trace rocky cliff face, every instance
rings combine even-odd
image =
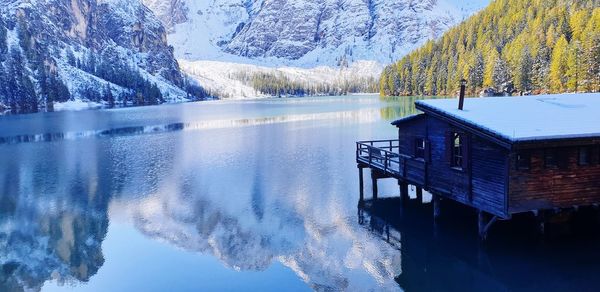
[[[47,97],[38,75],[54,76],[66,84],[72,97],[76,99],[85,99],[93,95],[95,99],[103,99],[109,89],[111,95],[135,95],[139,88],[135,88],[123,80],[119,80],[109,71],[129,71],[147,81],[149,87],[154,86],[170,99],[176,99],[185,95],[178,87],[183,83],[178,64],[173,55],[173,49],[167,43],[167,33],[161,22],[155,17],[154,13],[138,1],[120,0],[22,0],[16,1],[0,0],[2,6],[0,23],[6,32],[7,37],[0,41],[5,43],[6,51],[23,57],[22,70],[34,84],[35,97],[42,104]],[[0,95],[5,96],[8,101],[14,93],[0,91]],[[4,67],[9,70],[5,61]],[[11,88],[0,88],[5,91]]]
[[[155,12],[157,17],[160,19],[168,30],[172,30],[175,25],[188,21],[188,9],[186,5],[185,0],[171,0],[167,1],[161,0],[144,0],[144,4]]]
[[[170,40],[176,49],[178,57],[195,60],[199,59],[234,60],[239,56],[248,59],[262,60],[266,63],[278,60],[286,64],[312,66],[317,65],[337,65],[358,60],[372,60],[384,63],[397,59],[429,39],[435,38],[476,10],[484,6],[487,1],[480,0],[478,5],[469,4],[467,10],[460,7],[468,4],[450,3],[445,0],[350,0],[346,1],[332,0],[319,1],[305,0],[301,1],[287,0],[219,0],[200,3],[190,0],[170,0],[159,3],[155,0],[144,0],[145,4],[159,15],[164,23],[172,26]]]

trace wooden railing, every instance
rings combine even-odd
[[[375,168],[394,175],[406,176],[406,171],[407,161],[413,158],[407,155],[399,153],[399,140],[377,140],[375,141],[365,141],[357,142],[356,155],[357,162],[360,162],[366,164],[370,167]]]

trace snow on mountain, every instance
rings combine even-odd
[[[222,61],[274,66],[290,66],[313,67],[321,65],[337,66],[344,61],[372,60],[382,63],[389,63],[396,60],[428,40],[439,36],[448,29],[487,4],[487,0],[470,1],[444,0],[351,0],[347,1],[329,0],[324,1],[260,0],[252,1],[234,0],[197,1],[193,0],[143,0],[146,5],[155,12],[170,30],[169,41],[175,48],[178,59]]]
[[[206,89],[223,97],[237,99],[259,97],[268,97],[263,94],[255,90],[252,86],[241,81],[235,76],[238,74],[249,73],[254,74],[259,73],[270,74],[274,76],[284,76],[293,81],[304,83],[328,85],[334,87],[345,82],[351,81],[361,77],[368,78],[377,79],[382,69],[381,63],[371,61],[358,61],[344,68],[339,68],[327,66],[320,66],[312,68],[288,67],[284,66],[280,67],[271,67],[229,62],[209,61],[187,61],[180,58],[179,62],[181,69],[201,84]]]
[[[166,30],[153,12],[137,0],[0,0],[0,26],[7,31],[7,51],[14,51],[13,56],[21,55],[24,59],[23,71],[34,84],[36,97],[41,104],[46,103],[47,95],[44,91],[44,84],[39,76],[55,76],[62,81],[68,89],[72,99],[79,100],[96,99],[101,102],[109,89],[118,98],[124,95],[134,96],[137,89],[130,86],[131,82],[124,80],[117,80],[117,75],[106,72],[134,72],[158,88],[167,101],[182,101],[186,95],[180,87],[184,83],[172,49],[168,44]],[[39,66],[40,60],[45,66]],[[5,67],[9,70],[7,61]],[[14,104],[20,104],[13,100]]]
[[[238,73],[274,71],[288,78],[314,83],[316,79],[309,76],[316,71],[322,71],[323,66],[329,66],[333,77],[316,74],[325,79],[317,80],[330,84],[335,80],[371,78],[380,74],[382,66],[373,63],[384,64],[391,63],[431,39],[437,38],[447,30],[486,5],[489,0],[481,0],[464,2],[456,0],[349,0],[345,1],[333,0],[316,1],[312,0],[217,0],[207,1],[185,0],[141,0],[158,16],[169,31],[168,40],[175,49],[175,54],[185,71],[207,88],[218,89],[220,94],[233,97],[256,96],[255,90],[230,77]],[[285,67],[308,69],[302,74],[291,74]],[[367,65],[362,71],[355,69]],[[238,64],[246,64],[259,66],[255,67]],[[268,71],[265,67],[275,68]]]

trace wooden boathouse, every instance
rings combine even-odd
[[[440,215],[440,200],[452,200],[474,208],[479,212],[479,235],[484,239],[490,227],[496,220],[509,220],[513,214],[532,212],[539,217],[542,230],[545,214],[588,206],[598,207],[600,203],[600,94],[567,94],[540,96],[477,98],[467,99],[420,100],[416,102],[416,107],[421,113],[392,122],[398,129],[398,140],[388,140],[357,142],[356,157],[360,174],[360,202],[364,200],[363,185],[363,169],[370,168],[373,185],[373,199],[378,199],[377,180],[383,178],[394,178],[398,180],[402,200],[408,200],[408,185],[416,186],[418,199],[424,190],[432,194],[434,218]]]

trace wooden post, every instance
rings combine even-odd
[[[363,172],[363,168],[359,166],[358,169],[359,167],[359,203],[363,203],[364,201],[364,185]]]
[[[478,222],[479,238],[483,241],[487,239],[488,232],[492,225],[497,221],[498,217],[487,213],[485,211],[479,210],[478,211]]]
[[[378,192],[377,177],[374,171],[372,170],[371,174],[372,182],[372,198],[373,200],[377,200],[378,198]]]
[[[409,199],[408,185],[407,183],[400,181],[399,180],[400,194],[400,198],[402,203],[404,204],[408,202],[410,198]]]
[[[438,195],[433,195],[432,201],[433,205],[433,215],[434,221],[438,219],[440,217],[441,211],[441,197]]]
[[[416,196],[419,203],[422,203],[423,201],[423,189],[420,187],[416,187]]]
[[[480,240],[485,240],[487,236],[487,233],[485,229],[486,223],[486,216],[484,212],[480,210],[478,212],[478,231]]]

